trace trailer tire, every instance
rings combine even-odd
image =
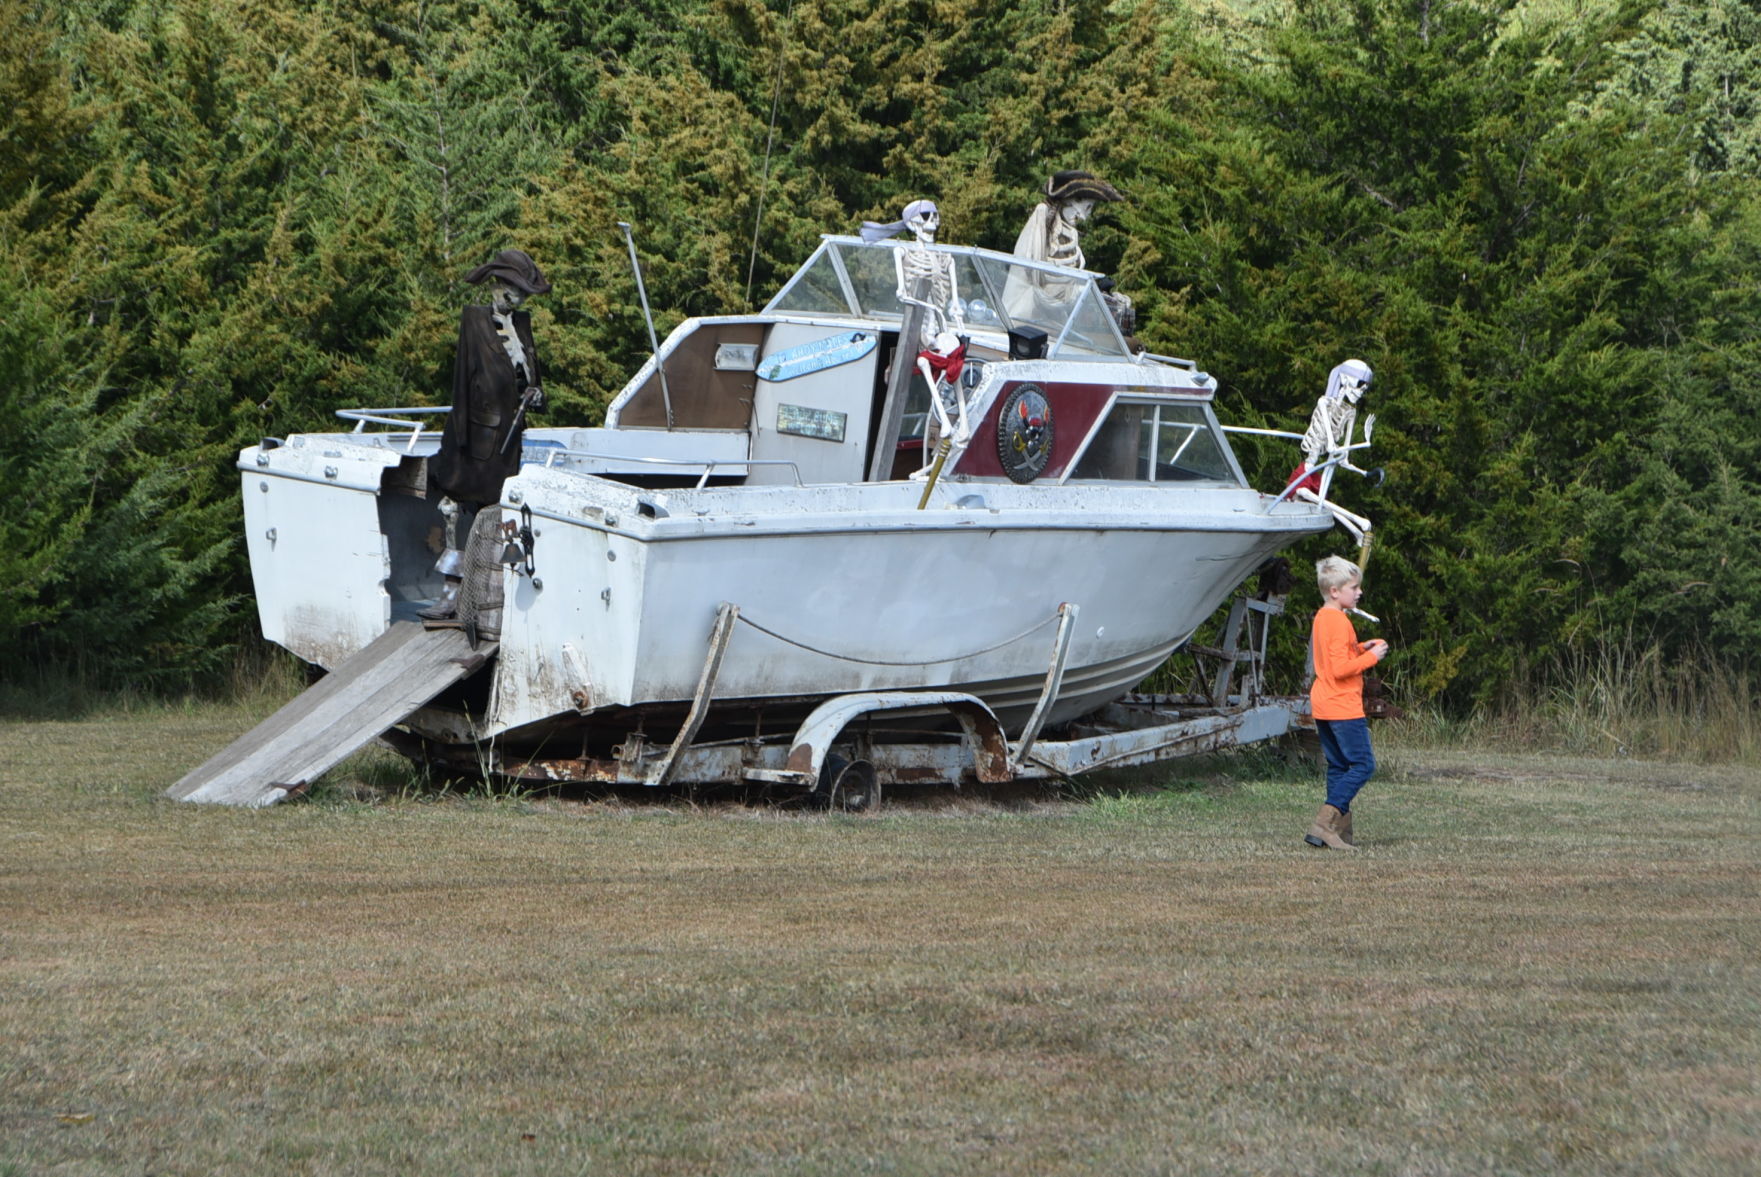
[[[863,760],[848,760],[834,753],[829,753],[821,770],[818,785],[813,794],[815,801],[824,807],[850,813],[874,812],[880,807],[881,789],[873,763]]]

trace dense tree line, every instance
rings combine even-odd
[[[0,0],[0,480],[15,500],[0,515],[0,662],[11,671],[54,662],[106,681],[184,685],[213,670],[249,630],[233,456],[256,437],[324,427],[336,407],[430,403],[442,398],[464,271],[507,244],[536,255],[557,289],[535,305],[555,420],[594,422],[646,348],[616,221],[637,226],[662,329],[686,316],[758,306],[818,239],[927,194],[942,205],[945,239],[1008,248],[1049,170],[1088,166],[1127,192],[1086,238],[1090,258],[1138,299],[1142,338],[1156,351],[1198,357],[1218,378],[1224,419],[1299,429],[1329,367],[1349,354],[1372,363],[1386,489],[1345,488],[1384,533],[1371,568],[1412,693],[1467,705],[1615,634],[1750,664],[1761,654],[1761,445],[1757,278],[1761,10],[1750,0],[1668,0],[1662,3],[1104,0],[356,0]],[[1288,445],[1242,447],[1258,485],[1274,486],[1294,461]]]

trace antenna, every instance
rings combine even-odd
[[[674,429],[674,417],[670,394],[652,315],[646,294],[643,276],[634,242],[632,228],[629,223],[620,221],[616,223],[625,237],[651,344],[660,382],[668,430]]]

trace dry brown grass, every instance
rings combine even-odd
[[[320,802],[250,813],[162,803],[155,793],[244,724],[238,714],[196,710],[0,727],[0,1174],[1438,1173],[1733,1174],[1761,1167],[1761,964],[1757,952],[1757,778],[1748,770],[1395,749],[1360,805],[1361,855],[1309,851],[1297,837],[1318,795],[1307,780],[1243,759],[1162,771],[1158,784],[1077,800],[903,808],[869,820],[759,809],[451,798]]]

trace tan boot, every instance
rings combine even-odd
[[[1339,815],[1334,824],[1334,829],[1342,841],[1352,848],[1357,848],[1358,845],[1353,835],[1353,815],[1349,810]]]
[[[1339,810],[1329,804],[1322,804],[1304,839],[1306,843],[1317,848],[1327,848],[1343,850],[1356,850],[1355,846],[1343,840],[1338,834],[1335,824],[1342,815]]]

